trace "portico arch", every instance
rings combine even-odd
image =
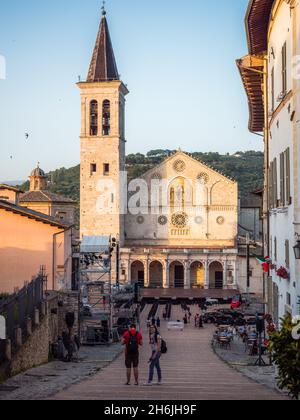
[[[204,288],[205,286],[205,269],[204,264],[198,261],[194,261],[191,265],[190,267],[191,287],[194,288]]]
[[[162,288],[163,286],[163,266],[161,262],[157,261],[152,261],[149,266],[149,284],[150,288]]]
[[[142,286],[142,289],[145,285],[145,279],[144,264],[140,261],[136,261],[131,264],[131,283],[133,284],[138,283],[141,288]]]
[[[209,269],[209,287],[212,289],[223,289],[224,283],[224,268],[221,262],[217,261],[215,261],[210,264]]]
[[[176,288],[184,288],[185,278],[185,272],[183,263],[182,263],[178,261],[175,261],[170,264],[169,272],[170,280],[170,286]]]

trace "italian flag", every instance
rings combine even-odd
[[[267,273],[269,272],[270,262],[270,258],[268,257],[263,258],[256,256],[255,257],[258,262],[259,262],[262,267],[264,272]]]

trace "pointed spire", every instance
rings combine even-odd
[[[112,45],[108,26],[106,17],[105,2],[103,2],[102,13],[102,17],[99,30],[97,37],[96,42],[91,62],[87,79],[87,82],[98,82],[115,80],[119,80],[119,76],[118,72],[115,58]]]

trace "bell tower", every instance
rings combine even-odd
[[[104,7],[103,6],[102,17],[86,81],[77,83],[81,93],[81,147],[80,224],[81,237],[86,236],[113,236],[119,239],[121,246],[124,240],[124,216],[121,207],[121,201],[123,185],[122,174],[125,170],[125,98],[129,91],[120,78],[117,68]]]

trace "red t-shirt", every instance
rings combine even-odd
[[[141,333],[140,333],[135,330],[131,330],[131,334],[134,336],[137,335],[137,344],[140,345],[141,345],[142,340],[142,336]],[[128,345],[130,340],[130,332],[128,331],[126,331],[123,336],[124,341],[126,345]]]

